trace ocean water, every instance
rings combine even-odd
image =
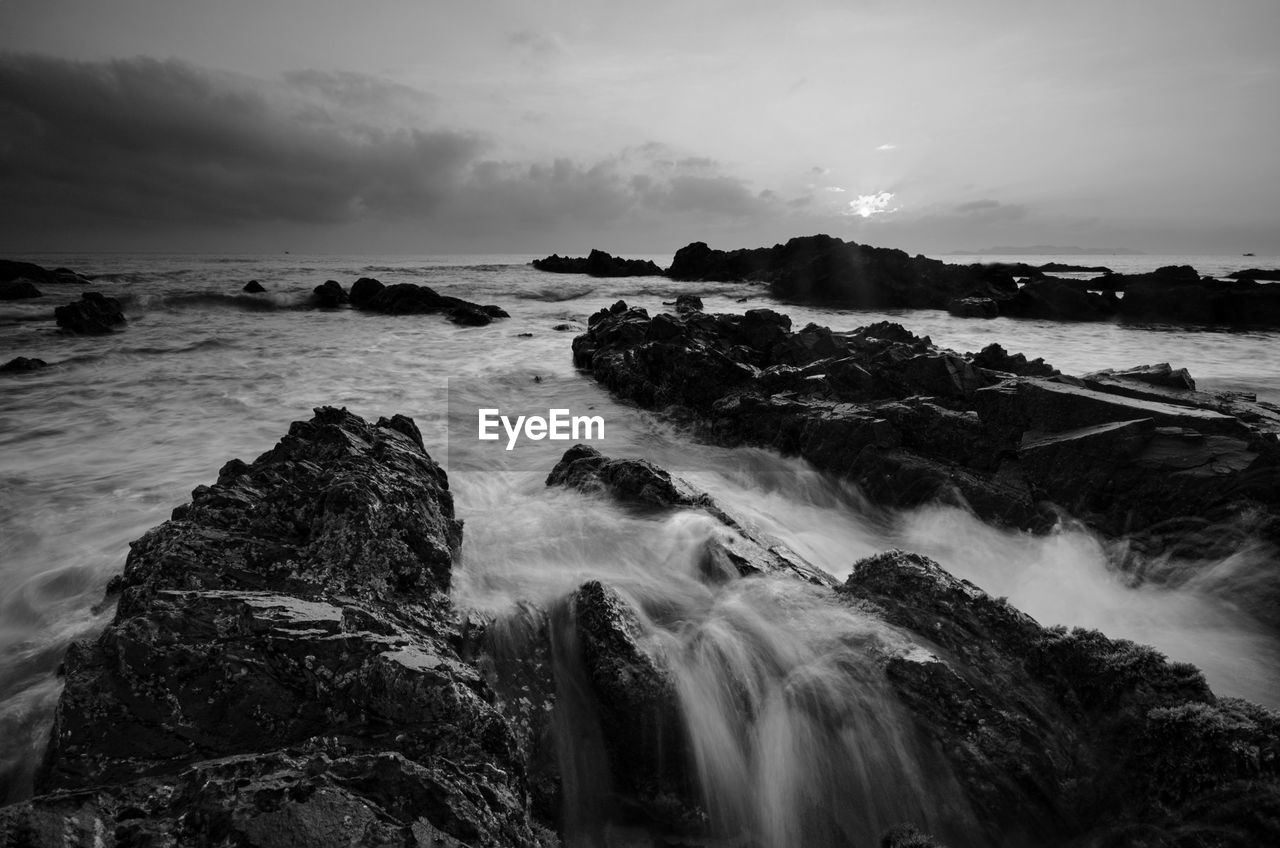
[[[989,527],[958,510],[936,508],[893,514],[868,506],[853,486],[770,451],[700,446],[660,417],[615,400],[571,364],[570,343],[591,313],[621,298],[655,312],[678,293],[699,293],[709,311],[736,312],[766,305],[839,330],[888,319],[958,351],[975,351],[994,341],[1072,373],[1165,361],[1189,369],[1202,388],[1255,391],[1261,399],[1280,402],[1279,332],[1208,328],[958,319],[939,311],[862,312],[778,305],[756,284],[682,284],[659,278],[604,280],[538,273],[523,255],[457,257],[58,255],[15,257],[94,276],[92,288],[122,299],[130,324],[110,337],[80,338],[57,334],[51,308],[78,297],[81,287],[52,286],[35,302],[0,303],[0,363],[18,355],[44,358],[53,368],[0,378],[0,796],[22,798],[47,735],[60,687],[55,670],[70,641],[93,636],[113,614],[101,604],[105,584],[123,568],[129,542],[157,524],[232,457],[252,460],[318,405],[342,405],[369,419],[400,412],[416,418],[430,453],[447,464],[466,538],[454,586],[459,605],[503,617],[527,601],[551,605],[589,578],[600,578],[650,609],[683,598],[679,627],[655,616],[650,635],[680,670],[682,691],[704,727],[697,753],[709,800],[732,816],[771,811],[755,827],[766,845],[806,838],[806,787],[785,778],[801,767],[793,752],[848,745],[897,774],[920,769],[904,748],[868,748],[866,738],[830,740],[799,728],[781,696],[801,673],[824,682],[822,622],[834,614],[796,588],[714,590],[696,580],[696,553],[716,528],[701,515],[637,516],[599,497],[545,488],[544,477],[568,444],[545,442],[506,465],[468,439],[448,438],[448,405],[495,394],[516,405],[585,408],[607,420],[610,453],[646,457],[679,473],[837,577],[859,558],[893,546],[918,550],[1047,624],[1076,624],[1152,644],[1172,657],[1200,665],[1217,691],[1280,706],[1280,639],[1218,597],[1211,580],[1177,586],[1140,585],[1111,569],[1103,543],[1079,529],[1038,537]],[[311,288],[329,278],[350,285],[359,276],[429,285],[444,293],[505,307],[512,317],[482,328],[458,328],[439,316],[385,316],[305,308]],[[1217,277],[1243,267],[1269,267],[1265,257],[1072,256],[1057,260],[1132,272],[1185,263]],[[709,719],[717,696],[708,682],[714,668],[733,668],[757,682],[759,724],[748,733],[726,715]],[[1197,566],[1224,579],[1250,579],[1276,570],[1276,552],[1248,545],[1227,561]],[[831,776],[866,787],[867,822],[912,812],[875,793],[876,774]],[[867,715],[887,715],[883,694],[870,678],[862,691]],[[893,639],[874,622],[841,622],[861,639]],[[261,281],[267,295],[240,294],[249,278]],[[1051,261],[1038,257],[980,257],[981,261]],[[785,622],[767,613],[781,605],[796,613]],[[748,736],[757,741],[749,751],[728,743]],[[830,697],[848,705],[850,693],[832,688]]]

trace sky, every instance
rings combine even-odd
[[[773,0],[649,0],[645,4],[590,0],[0,0],[0,255],[56,251],[440,253],[669,253],[693,240],[728,249],[764,245],[814,233],[926,253],[1038,244],[1127,248],[1156,253],[1280,254],[1280,8],[1278,0],[1019,0]]]

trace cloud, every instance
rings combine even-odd
[[[880,144],[877,148],[876,146],[876,151],[891,151],[896,149],[897,145],[890,143]]]
[[[829,186],[824,189],[828,192],[837,193],[844,193],[847,191],[843,187],[833,186]]]
[[[200,69],[184,63],[143,58],[92,63],[10,53],[0,55],[0,114],[8,130],[0,154],[0,192],[7,197],[3,217],[209,223],[284,220],[327,223],[364,215],[427,214],[450,194],[484,146],[477,135],[372,119],[364,112],[370,102],[424,104],[425,97],[395,84],[353,74],[296,73],[274,83]]]
[[[882,191],[868,195],[860,195],[854,200],[849,202],[849,214],[865,218],[869,218],[875,215],[890,211],[889,204],[895,195],[889,192]]]

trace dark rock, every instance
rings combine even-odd
[[[1254,281],[1263,280],[1275,281],[1280,280],[1280,269],[1245,269],[1225,275],[1229,278],[1237,280],[1250,280]]]
[[[891,552],[858,562],[841,592],[858,604],[872,604],[893,624],[930,647],[912,649],[890,659],[887,671],[900,698],[931,737],[938,740],[979,819],[998,842],[1014,837],[1029,844],[1132,844],[1139,833],[1143,844],[1180,844],[1178,833],[1222,833],[1222,844],[1244,846],[1280,839],[1280,819],[1259,810],[1280,810],[1280,756],[1263,752],[1280,751],[1280,714],[1236,700],[1215,698],[1193,666],[1169,662],[1155,650],[1086,630],[1040,627],[1035,621],[919,555]]]
[[[82,285],[91,281],[87,278],[67,268],[46,269],[36,264],[9,260],[0,260],[0,284],[20,281],[24,281],[37,286],[44,285],[73,284]],[[1,284],[0,289],[5,288]]]
[[[663,276],[663,270],[650,260],[625,259],[613,256],[605,252],[593,249],[587,257],[561,257],[555,254],[540,260],[534,260],[531,264],[539,270],[555,273],[585,274],[596,277]]]
[[[352,284],[349,299],[352,306],[358,309],[366,309],[386,287],[378,280],[374,278],[361,277]]]
[[[581,325],[573,323],[558,323],[552,327],[552,330],[558,332],[575,332],[583,329]]]
[[[1014,317],[1080,321],[1105,319],[1115,314],[1116,306],[1114,301],[1096,293],[1086,291],[1071,282],[1053,278],[1033,280],[1023,285],[1014,296],[999,305],[1000,314]]]
[[[545,484],[569,487],[588,492],[601,491],[622,502],[649,508],[667,509],[686,508],[703,510],[723,524],[726,530],[710,540],[704,552],[703,572],[710,579],[723,579],[727,576],[766,574],[787,574],[818,585],[835,585],[834,579],[796,554],[779,541],[750,528],[745,521],[725,510],[707,494],[645,460],[607,458],[591,446],[580,444],[569,449],[548,476]]]
[[[702,311],[703,305],[701,298],[695,295],[679,295],[674,302],[664,302],[664,305],[675,305],[677,313],[681,313],[697,311]]]
[[[992,283],[993,270],[952,265],[920,256],[912,258],[902,251],[848,243],[826,235],[790,239],[785,245],[750,250],[716,251],[699,241],[678,251],[667,274],[674,279],[721,281],[744,280],[766,281],[775,295],[791,301],[828,303],[857,308],[944,308],[949,301]]]
[[[115,618],[98,639],[72,647],[64,664],[65,685],[35,799],[0,812],[0,837],[22,832],[25,846],[59,846],[82,826],[112,835],[115,844],[348,845],[357,833],[362,844],[537,845],[555,842],[529,816],[523,755],[510,722],[492,705],[493,695],[476,669],[457,654],[459,624],[449,599],[451,567],[462,537],[444,472],[426,455],[413,422],[400,415],[373,426],[343,410],[323,408],[251,464],[228,462],[215,485],[196,488],[192,502],[134,544],[120,580]]]
[[[946,307],[948,312],[958,317],[991,318],[999,317],[1000,311],[999,305],[991,298],[968,297],[954,299],[948,302]]]
[[[31,280],[21,278],[16,280],[0,282],[0,301],[8,301],[43,297],[42,293]]]
[[[1087,375],[1083,379],[1087,382],[1091,380],[1098,381],[1102,380],[1136,382],[1181,391],[1195,391],[1196,385],[1194,380],[1185,368],[1173,369],[1169,363],[1161,363],[1153,365],[1146,365],[1125,369],[1107,369]]]
[[[1245,279],[1230,282],[1195,278],[1190,274],[1171,274],[1128,278],[1124,286],[1124,296],[1120,303],[1120,313],[1126,320],[1212,324],[1236,326],[1280,326],[1280,285]]]
[[[247,293],[265,293],[266,289],[256,280],[251,280],[247,283],[246,283],[242,290]]]
[[[939,348],[893,323],[839,333],[811,324],[793,333],[785,317],[764,310],[742,316],[695,313],[652,316],[621,304],[620,311],[601,311],[573,344],[575,360],[613,393],[649,408],[662,409],[709,441],[727,445],[753,444],[795,455],[856,482],[874,503],[909,508],[936,501],[968,508],[987,520],[1038,531],[1054,523],[1050,504],[1070,511],[1104,535],[1146,540],[1156,552],[1177,541],[1159,527],[1192,514],[1211,524],[1242,515],[1264,516],[1280,537],[1280,411],[1249,400],[1151,384],[1187,384],[1189,376],[1158,368],[1078,379],[1063,377],[1048,365],[991,346],[969,359]]]
[[[972,361],[975,366],[995,371],[1014,374],[1020,376],[1051,376],[1059,372],[1041,358],[1029,361],[1024,354],[1018,353],[1012,355],[1006,352],[1002,346],[997,343],[992,343],[978,353],[972,355]]]
[[[120,304],[117,299],[106,296],[98,292],[85,292],[79,301],[55,308],[54,315],[59,327],[70,333],[90,335],[99,335],[112,332],[114,327],[127,323]]]
[[[1040,265],[1039,268],[1042,272],[1049,273],[1075,272],[1082,273],[1095,273],[1105,275],[1109,275],[1113,273],[1112,269],[1105,266],[1086,266],[1055,262],[1051,262]]]
[[[0,366],[0,373],[15,373],[33,371],[47,367],[48,363],[41,359],[24,357],[17,357]]]
[[[345,289],[337,281],[329,280],[313,289],[313,302],[316,307],[327,309],[333,309],[348,303],[349,297]]]
[[[489,324],[493,321],[493,317],[483,309],[472,306],[457,306],[449,312],[449,318],[452,323],[468,326],[484,326]]]

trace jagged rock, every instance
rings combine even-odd
[[[9,361],[0,366],[0,373],[12,373],[27,372],[41,369],[47,367],[48,363],[42,359],[23,357],[19,356]]]
[[[0,301],[7,301],[38,298],[44,295],[31,280],[21,278],[9,281],[0,281]]]
[[[1216,698],[1193,666],[1169,662],[1155,650],[1082,629],[1047,628],[921,556],[895,551],[857,562],[840,592],[852,602],[873,605],[892,623],[929,644],[891,658],[886,669],[900,698],[943,751],[990,839],[1037,844],[1130,844],[1181,845],[1186,834],[1214,834],[1215,844],[1243,847],[1280,840],[1280,714],[1242,701]]]
[[[1020,353],[1010,354],[998,343],[992,343],[976,354],[972,354],[972,362],[976,366],[990,370],[1022,376],[1051,376],[1059,372],[1041,358],[1029,361],[1025,355]]]
[[[54,314],[58,326],[68,333],[89,335],[100,335],[113,332],[113,328],[126,323],[120,303],[117,299],[106,296],[98,292],[87,292],[82,294],[80,300],[63,306],[55,307]]]
[[[650,260],[624,259],[593,248],[588,257],[561,257],[555,254],[531,263],[538,270],[555,273],[585,274],[596,277],[664,276],[663,270]]]
[[[1171,369],[1145,370],[1127,377],[1094,375],[1085,381],[1060,376],[1042,360],[1030,362],[992,346],[969,360],[889,323],[838,334],[813,324],[792,332],[784,315],[755,311],[744,316],[697,313],[653,316],[621,304],[592,316],[588,331],[574,340],[574,360],[614,393],[646,407],[664,409],[711,441],[726,445],[755,444],[797,455],[857,482],[876,503],[907,508],[935,500],[967,507],[986,519],[1030,529],[1049,527],[1053,513],[1042,502],[1071,510],[1106,535],[1139,534],[1190,514],[1215,523],[1236,514],[1262,514],[1265,537],[1280,540],[1280,411],[1246,399],[1177,390],[1145,381],[1186,382]],[[1138,430],[1120,424],[1149,420]],[[1160,531],[1158,547],[1171,541]]]
[[[1169,363],[1152,364],[1123,369],[1106,369],[1086,375],[1082,378],[1088,383],[1111,383],[1115,381],[1136,382],[1181,391],[1195,391],[1196,385],[1194,380],[1185,368],[1173,369]]]
[[[664,301],[664,305],[675,305],[677,313],[683,313],[703,310],[703,303],[700,297],[686,294],[677,296],[675,301],[668,302]]]
[[[459,625],[448,597],[452,562],[462,540],[445,474],[427,455],[413,420],[398,415],[371,425],[342,409],[322,408],[250,465],[234,459],[224,466],[215,485],[197,487],[190,503],[134,544],[123,574],[110,588],[118,600],[114,619],[98,639],[72,647],[64,664],[65,685],[34,800],[0,811],[0,836],[19,834],[32,846],[61,846],[76,833],[108,833],[116,844],[253,845],[266,846],[374,844],[537,845],[555,842],[529,817],[524,758],[517,737],[476,668],[458,655]]]
[[[727,576],[785,573],[818,585],[835,585],[832,577],[806,561],[779,541],[750,528],[745,521],[727,511],[706,493],[645,460],[607,458],[591,446],[580,444],[569,449],[549,474],[545,484],[575,488],[586,492],[601,491],[622,502],[653,508],[667,509],[686,508],[703,510],[719,521],[727,530],[709,540],[703,552],[703,573],[710,579],[722,579]]]
[[[345,289],[337,281],[327,280],[323,284],[316,286],[313,292],[313,302],[316,307],[327,309],[333,309],[348,303],[349,297]]]
[[[242,290],[247,293],[265,293],[266,289],[256,280],[251,280],[247,283],[246,283]]]

